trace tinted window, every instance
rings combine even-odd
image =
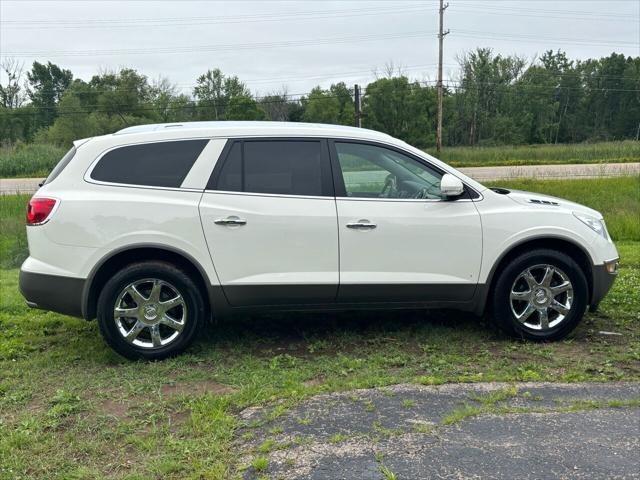
[[[252,141],[236,142],[229,152],[226,160],[220,172],[216,185],[216,190],[237,191],[260,193],[315,196],[323,196],[323,159],[320,141],[275,141]]]
[[[53,181],[63,170],[67,166],[74,156],[77,150],[74,145],[63,157],[54,168],[46,179],[42,184],[47,184]]]
[[[440,187],[441,173],[407,156],[393,150],[372,145],[353,143],[344,143],[336,142],[335,147],[344,182],[347,195],[351,197],[437,199],[441,198]]]
[[[242,143],[236,141],[233,145],[221,170],[217,189],[225,191],[242,191]]]
[[[167,187],[179,187],[209,140],[186,140],[182,141],[161,142],[128,146],[115,149],[109,152],[102,157],[91,173],[91,178],[100,181],[136,185]]]

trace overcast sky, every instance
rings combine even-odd
[[[366,84],[389,63],[401,68],[409,77],[424,80],[435,80],[437,56],[438,0],[408,1],[28,1],[0,0],[0,57],[14,57],[24,62],[26,71],[34,60],[45,62],[49,60],[71,70],[75,76],[86,80],[99,71],[131,67],[153,79],[166,76],[183,91],[190,92],[198,76],[210,68],[219,67],[226,74],[238,75],[255,93],[262,94],[287,86],[289,93],[305,93],[318,84],[325,86],[338,81]],[[640,56],[640,0],[600,1],[576,0],[450,0],[445,15],[445,28],[451,31],[445,39],[445,78],[457,78],[456,55],[480,46],[489,47],[502,54],[518,54],[531,60],[549,49],[562,49],[572,58],[604,57],[614,51],[633,56]]]

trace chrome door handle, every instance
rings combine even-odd
[[[215,220],[214,223],[218,225],[229,226],[241,226],[247,224],[246,220],[233,216],[229,217]]]
[[[374,229],[378,226],[377,225],[366,220],[359,220],[361,221],[351,223],[347,223],[347,228],[355,229],[368,230]]]

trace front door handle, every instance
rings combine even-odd
[[[378,226],[374,223],[372,223],[367,220],[360,220],[357,222],[347,223],[346,227],[352,229],[369,230],[374,229]]]
[[[241,226],[247,224],[246,220],[240,218],[235,216],[231,216],[224,218],[215,220],[214,223],[218,225],[229,226]]]

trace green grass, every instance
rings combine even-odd
[[[559,197],[582,204],[599,211],[603,214],[610,234],[614,240],[640,240],[640,176],[630,177],[585,179],[577,180],[551,180],[517,179],[484,183],[488,186],[500,186],[515,189],[537,192]]]
[[[42,144],[21,144],[15,147],[6,147],[0,148],[0,178],[27,177],[46,177],[53,168],[64,155],[68,149],[52,145]]]
[[[622,162],[640,162],[640,142],[629,140],[625,141],[575,144],[502,146],[490,147],[444,147],[439,155],[434,149],[427,152],[456,167],[491,166],[508,165],[565,164],[598,163],[607,162],[617,163]]]
[[[10,268],[19,266],[28,255],[25,223],[26,219],[26,205],[31,195],[5,195],[0,197],[0,268]]]
[[[161,362],[128,362],[117,355],[102,342],[95,323],[26,308],[17,288],[17,269],[0,270],[0,479],[208,479],[237,478],[244,467],[252,475],[269,475],[269,454],[285,446],[273,441],[262,442],[253,452],[240,452],[235,445],[235,432],[243,425],[238,413],[245,407],[266,406],[265,424],[284,414],[293,406],[313,394],[389,385],[403,382],[433,384],[457,382],[545,380],[558,382],[640,380],[640,298],[636,292],[640,279],[640,241],[619,241],[618,246],[622,260],[619,277],[597,313],[587,315],[572,337],[562,342],[542,344],[515,341],[504,337],[485,322],[463,313],[407,311],[400,312],[258,315],[221,321],[207,331],[185,355]],[[21,248],[14,237],[23,229],[22,210],[26,198],[0,197],[0,229],[1,261],[7,265]],[[446,421],[454,423],[475,414],[498,409],[498,403],[514,394],[512,388],[474,399],[479,412],[464,408]],[[599,196],[581,180],[573,184],[595,201]],[[226,394],[214,394],[214,385],[227,385]],[[416,426],[416,432],[430,432],[435,426]],[[619,332],[621,336],[598,335],[601,330]],[[605,214],[614,205],[600,204]],[[204,384],[213,385],[208,391],[195,387]],[[529,188],[546,188],[549,181]],[[364,409],[376,407],[363,402]],[[298,419],[305,425],[312,419]],[[380,430],[379,435],[396,434]]]

